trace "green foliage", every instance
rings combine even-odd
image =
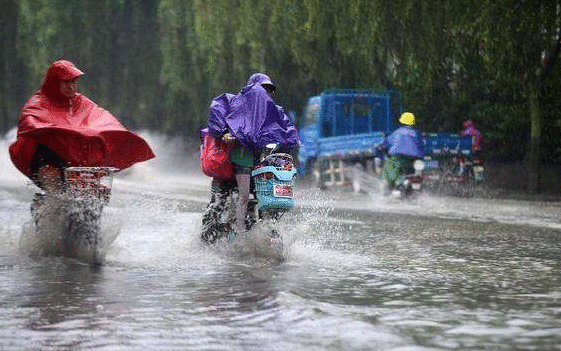
[[[2,49],[0,52],[0,131],[9,129],[15,126],[20,97],[22,93],[22,83],[23,77],[16,75],[22,66],[18,59],[17,42],[14,38],[17,38],[18,26],[17,16],[18,12],[18,7],[15,0],[0,0],[0,6],[2,10],[0,17],[0,43],[2,43]]]
[[[162,57],[162,64],[160,72],[160,82],[165,92],[164,112],[166,117],[162,126],[164,131],[169,133],[175,131],[187,131],[186,126],[192,123],[202,125],[206,117],[201,102],[207,100],[204,72],[205,72],[206,60],[204,53],[201,49],[201,40],[197,31],[198,21],[194,1],[170,0],[160,2],[158,13],[161,33],[160,50]]]
[[[427,131],[459,130],[464,119],[472,118],[488,137],[491,153],[497,157],[522,158],[527,151],[523,143],[530,139],[530,130],[541,130],[545,161],[559,162],[561,155],[559,100],[561,70],[556,66],[555,43],[559,35],[560,1],[460,0],[444,2],[437,0],[280,0],[269,2],[254,0],[89,0],[79,1],[43,0],[13,0],[18,10],[16,54],[20,69],[19,77],[26,97],[37,89],[50,62],[63,57],[72,60],[88,73],[83,82],[84,92],[112,111],[132,128],[147,128],[193,136],[205,124],[208,105],[212,97],[223,92],[237,93],[255,71],[267,72],[278,84],[277,101],[288,110],[301,111],[308,97],[328,88],[391,88],[401,91],[406,106],[419,117],[421,128]],[[540,119],[530,118],[529,87],[539,86]],[[5,87],[1,92],[4,102],[9,96]],[[12,62],[6,54],[2,62]]]

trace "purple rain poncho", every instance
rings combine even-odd
[[[389,155],[403,155],[418,158],[423,158],[425,154],[424,150],[424,146],[421,133],[416,128],[409,126],[402,126],[395,130],[392,134],[388,136],[384,142],[384,145],[388,150]]]
[[[280,106],[276,105],[261,84],[270,84],[270,80],[266,75],[262,74],[257,76],[257,81],[243,88],[239,95],[223,94],[215,98],[210,105],[208,127],[210,133],[217,138],[228,132],[243,146],[254,151],[258,152],[266,145],[270,143],[278,143],[282,151],[289,151],[299,145],[299,138],[298,133],[293,123],[284,112]]]

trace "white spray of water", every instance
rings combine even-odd
[[[13,164],[10,157],[9,152],[9,145],[15,140],[16,136],[16,130],[17,129],[13,128],[5,135],[2,141],[0,141],[0,179],[2,179],[2,182],[11,186],[23,186],[30,181],[20,172],[16,168]]]
[[[79,226],[69,226],[76,217],[71,219],[69,215],[72,211],[76,213],[76,203],[67,199],[52,197],[46,197],[43,204],[35,210],[36,214],[33,219],[25,223],[22,229],[19,245],[21,250],[33,256],[64,256],[77,259],[86,263],[97,264],[103,263],[107,250],[119,234],[121,223],[119,219],[103,213],[99,222],[82,217]]]
[[[334,205],[330,197],[319,191],[306,189],[297,192],[296,208],[284,216],[275,226],[282,239],[282,253],[266,239],[271,227],[266,223],[256,227],[252,232],[246,247],[232,246],[210,248],[200,242],[201,212],[209,199],[210,179],[201,172],[198,151],[199,141],[180,138],[173,138],[143,131],[141,135],[149,144],[156,155],[155,159],[140,163],[115,175],[111,202],[104,208],[101,227],[103,256],[110,262],[145,265],[184,265],[187,260],[193,263],[216,260],[216,255],[244,255],[263,256],[267,259],[288,258],[302,251],[308,252],[319,245],[325,233],[337,231],[337,222],[325,222]],[[23,226],[20,243],[26,252],[42,255],[55,254],[61,251],[60,241],[61,233],[64,229],[55,217],[41,229],[46,234],[39,238],[35,235],[36,229],[28,214],[27,223]],[[3,185],[10,181],[17,187],[25,188],[30,196],[38,189],[12,165],[7,150],[7,142],[2,145],[2,167],[0,177]]]
[[[319,239],[327,232],[338,231],[336,223],[326,223],[326,219],[333,208],[333,203],[329,196],[316,189],[304,189],[296,192],[296,208],[286,213],[277,223],[263,222],[254,227],[238,245],[216,245],[211,249],[221,255],[237,255],[259,257],[272,260],[288,259],[300,250],[310,251],[310,245],[318,245]],[[157,185],[161,189],[172,189],[173,192],[166,193],[164,203],[169,204],[169,199],[178,197],[190,200],[201,201],[202,207],[209,201],[210,183],[211,179],[203,174],[200,168],[198,148],[199,144],[197,140],[193,141],[177,138],[172,139],[159,135],[144,134],[143,136],[154,149],[157,156],[156,160],[142,164],[134,171],[138,174],[132,176],[139,180],[145,192]],[[201,213],[178,213],[173,216],[175,234],[170,236],[169,232],[157,234],[165,237],[164,241],[189,252],[196,257],[207,252],[205,245],[201,245],[199,237],[201,229]],[[282,246],[270,241],[269,236],[272,229],[278,232]],[[138,177],[139,173],[148,174],[157,174],[156,179]],[[293,244],[307,240],[306,248]],[[150,212],[149,206],[144,206],[144,211]]]

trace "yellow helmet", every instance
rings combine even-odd
[[[412,113],[408,112],[404,112],[399,119],[399,122],[406,125],[414,125],[415,123],[415,117]]]

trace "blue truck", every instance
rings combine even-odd
[[[300,122],[300,135],[301,145],[298,156],[299,171],[310,176],[314,184],[321,188],[345,185],[359,186],[353,177],[357,169],[370,173],[380,169],[377,164],[379,153],[378,147],[392,131],[396,129],[396,122],[401,114],[402,108],[399,93],[390,90],[384,91],[331,89],[309,99]],[[449,155],[470,153],[471,139],[462,137],[454,133],[425,133],[424,140],[427,157],[425,158],[426,172],[439,167],[439,160]]]

